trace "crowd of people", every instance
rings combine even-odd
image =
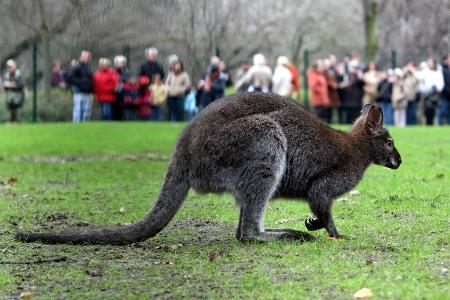
[[[169,56],[166,70],[158,58],[158,50],[152,47],[145,50],[146,61],[141,65],[135,77],[127,67],[127,58],[121,55],[116,56],[112,62],[107,58],[100,58],[96,72],[91,71],[91,53],[83,50],[79,58],[73,60],[68,68],[62,69],[60,62],[55,61],[52,68],[51,86],[58,88],[70,88],[73,95],[73,122],[84,122],[90,120],[93,102],[92,95],[99,106],[102,120],[148,120],[159,121],[166,119],[173,121],[190,120],[199,111],[214,101],[224,96],[226,87],[234,85],[236,92],[250,92],[273,93],[299,100],[301,79],[308,81],[310,102],[317,116],[329,124],[334,120],[344,124],[353,122],[359,114],[362,107],[367,104],[378,104],[384,112],[384,124],[402,127],[422,123],[430,125],[436,122],[440,124],[450,124],[450,55],[444,56],[440,65],[431,58],[417,65],[412,61],[402,68],[379,70],[374,61],[365,66],[358,54],[346,55],[340,63],[334,55],[316,61],[312,67],[307,70],[307,78],[301,78],[295,65],[285,56],[278,57],[273,72],[268,61],[263,54],[255,54],[252,62],[242,62],[233,79],[227,71],[225,63],[218,56],[213,56],[195,85],[184,68],[182,60],[176,55]],[[8,60],[6,73],[3,79],[3,87],[6,92],[7,107],[11,113],[11,122],[17,122],[17,109],[24,105],[24,83],[14,60]]]
[[[158,60],[158,50],[152,47],[145,50],[146,61],[140,66],[137,76],[133,76],[127,67],[127,58],[120,55],[115,57],[113,67],[110,60],[106,58],[100,58],[97,71],[92,72],[89,65],[91,54],[87,51],[82,51],[79,59],[73,61],[70,67],[65,70],[61,70],[60,65],[56,63],[53,69],[52,84],[56,87],[70,86],[73,93],[73,122],[81,122],[90,120],[92,106],[91,93],[99,104],[102,120],[124,120],[128,121],[143,120],[162,121],[166,115],[168,120],[173,121],[190,120],[199,110],[215,100],[224,96],[227,76],[222,72],[225,65],[217,56],[213,58],[195,89],[189,75],[184,69],[184,63],[175,55],[171,55],[168,59],[168,70],[167,75],[163,66]]]
[[[379,70],[375,62],[370,62],[366,67],[361,61],[358,54],[345,56],[342,62],[337,62],[333,54],[327,58],[316,61],[313,67],[308,70],[308,83],[310,91],[311,102],[318,117],[327,122],[331,122],[333,110],[337,111],[337,115],[340,123],[351,123],[357,117],[362,106],[369,104],[376,104],[380,106],[384,114],[384,124],[401,127],[423,123],[430,125],[435,123],[442,124],[450,124],[450,55],[445,55],[440,66],[435,59],[430,58],[418,65],[411,61],[402,68]]]
[[[276,66],[273,73],[269,66],[268,61],[262,54],[256,54],[253,58],[253,65],[251,65],[247,62],[243,62],[238,72],[237,70],[235,87],[237,92],[261,92],[265,93],[272,92],[284,96],[296,98],[298,97],[300,76],[297,69],[286,56],[277,57]]]

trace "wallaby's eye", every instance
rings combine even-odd
[[[388,146],[392,146],[393,144],[393,140],[392,139],[388,139],[386,143]]]

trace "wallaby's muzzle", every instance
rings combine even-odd
[[[394,150],[392,154],[390,156],[389,161],[385,166],[391,169],[398,169],[400,166],[402,162],[401,156],[400,155],[396,148],[392,149]]]

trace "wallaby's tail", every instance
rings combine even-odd
[[[102,229],[70,229],[59,232],[36,233],[18,232],[15,237],[18,241],[31,242],[39,241],[50,244],[64,243],[81,244],[129,244],[142,241],[154,236],[164,228],[169,223],[180,207],[184,200],[189,189],[189,184],[185,173],[175,169],[173,164],[171,164],[161,191],[157,200],[150,212],[146,215],[144,219],[129,225]]]

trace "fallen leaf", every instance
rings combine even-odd
[[[209,261],[213,261],[218,258],[221,257],[221,253],[219,251],[215,250],[216,251],[212,251],[208,253],[208,255]]]
[[[35,292],[27,291],[26,292],[22,292],[20,295],[20,298],[23,299],[30,299],[35,296],[36,296],[36,293]]]
[[[448,274],[448,268],[442,268],[442,270],[441,271],[443,276],[447,276]]]
[[[126,213],[126,209],[123,207],[122,206],[119,210],[120,215],[121,214],[125,214]]]
[[[370,289],[366,288],[362,288],[353,295],[353,298],[356,299],[366,299],[370,298],[374,296],[373,292]]]
[[[360,192],[356,190],[352,190],[352,192],[351,190],[349,194],[352,195],[358,195],[359,193]]]
[[[12,177],[8,179],[7,183],[8,185],[12,185],[16,183],[18,181],[17,177]]]

